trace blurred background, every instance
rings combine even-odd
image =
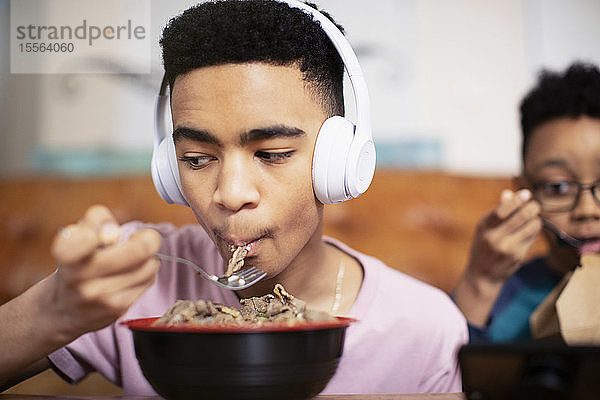
[[[462,271],[475,225],[480,217],[496,204],[501,189],[512,186],[510,178],[519,171],[519,146],[518,104],[543,67],[561,71],[575,60],[600,63],[600,2],[596,0],[315,0],[322,9],[330,12],[343,27],[361,62],[370,92],[374,133],[378,154],[378,167],[371,189],[359,199],[326,208],[325,231],[360,250],[378,257],[386,263],[449,292]],[[76,221],[90,204],[108,204],[122,223],[135,218],[153,222],[194,223],[193,215],[183,207],[165,205],[154,191],[148,169],[152,152],[153,104],[163,74],[157,41],[168,18],[196,2],[184,0],[143,0],[127,10],[129,19],[141,18],[147,23],[149,64],[145,73],[123,73],[140,60],[130,57],[91,57],[81,62],[95,66],[95,73],[11,73],[11,10],[26,1],[31,12],[41,16],[70,13],[59,0],[0,0],[0,240],[0,302],[8,301],[54,269],[48,248],[58,227]],[[12,391],[48,393],[112,393],[119,390],[93,378],[89,386],[72,389],[55,382],[39,381]],[[94,9],[94,18],[102,18],[103,11]],[[544,247],[541,242],[531,253]]]
[[[600,48],[595,41],[600,35],[600,2],[593,0],[507,0],[503,1],[483,0],[379,0],[368,2],[357,0],[320,0],[318,4],[333,15],[346,29],[348,38],[357,51],[369,86],[373,109],[373,131],[378,146],[380,166],[431,167],[459,173],[495,175],[513,174],[518,168],[517,148],[519,144],[517,107],[521,96],[530,86],[542,66],[560,70],[575,60],[600,61]],[[0,0],[0,115],[3,144],[0,148],[0,173],[4,176],[57,172],[71,175],[144,172],[151,152],[152,107],[162,74],[158,38],[167,19],[195,2],[186,0],[165,1],[145,0],[150,10],[149,32],[150,74],[119,74],[135,59],[89,59],[107,73],[89,74],[10,74],[10,0]],[[53,1],[36,0],[32,4],[46,4],[40,12],[53,13]]]

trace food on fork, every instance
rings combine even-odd
[[[231,245],[231,250],[233,253],[228,263],[227,269],[225,273],[225,277],[230,277],[234,273],[240,270],[244,265],[244,259],[247,254],[249,250],[249,245],[240,246],[236,246]]]
[[[292,325],[306,321],[320,321],[335,320],[335,318],[327,313],[307,308],[306,303],[288,293],[281,284],[276,284],[272,294],[267,294],[260,297],[245,298],[240,300],[241,305],[239,309],[212,302],[208,300],[177,300],[163,316],[153,323],[170,325],[187,324],[199,325],[206,324],[229,325],[249,324],[254,325],[262,325],[272,323],[280,323]]]

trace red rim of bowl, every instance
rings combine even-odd
[[[321,321],[306,321],[293,324],[277,323],[272,323],[261,325],[236,325],[214,324],[204,324],[200,325],[184,324],[173,325],[169,326],[165,324],[152,324],[160,317],[152,317],[148,318],[142,318],[123,321],[119,324],[129,327],[133,331],[184,332],[213,333],[232,333],[255,332],[301,331],[327,329],[345,327],[358,321],[352,318],[342,317],[335,317],[335,320]]]

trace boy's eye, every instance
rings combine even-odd
[[[293,151],[281,152],[276,152],[256,151],[255,156],[266,162],[270,163],[274,163],[274,164],[283,162],[293,154]]]
[[[213,157],[205,156],[183,156],[179,158],[179,161],[182,162],[192,169],[198,169],[204,167],[212,158]]]
[[[577,192],[578,186],[575,182],[547,182],[542,185],[543,193],[546,196],[569,196]]]

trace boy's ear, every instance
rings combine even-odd
[[[521,174],[522,175],[517,175],[512,177],[512,182],[513,190],[516,191],[522,189],[530,189],[531,191],[531,186],[528,180]]]

